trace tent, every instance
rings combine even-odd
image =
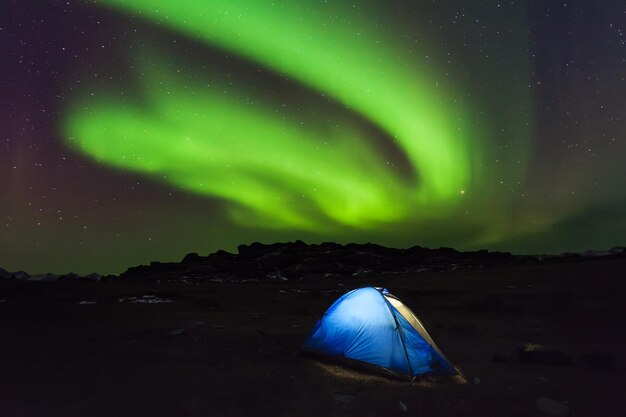
[[[350,362],[372,365],[377,369],[397,375],[413,377],[425,374],[457,375],[457,372],[436,345],[414,313],[397,298],[383,288],[368,287],[353,290],[340,297],[325,313],[310,332],[301,349],[305,352],[336,359],[346,359]]]

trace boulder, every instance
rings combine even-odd
[[[0,268],[0,279],[10,279],[12,276],[12,274],[5,270],[6,269]]]
[[[12,279],[21,280],[27,280],[31,277],[30,276],[27,272],[23,271],[16,271],[18,272],[14,272],[11,276]]]
[[[193,252],[194,253],[189,253],[186,255],[184,257],[181,262],[181,263],[186,264],[190,263],[194,263],[198,262],[202,259],[197,253]]]
[[[69,273],[59,276],[58,281],[75,281],[79,279],[80,277],[79,275],[73,272],[69,272]]]
[[[80,278],[81,280],[88,281],[94,281],[98,282],[101,280],[102,276],[96,273],[93,273],[89,274]]]

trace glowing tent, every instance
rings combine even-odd
[[[344,295],[335,302],[317,322],[302,346],[302,351],[339,359],[345,358],[351,361],[372,365],[381,370],[412,377],[424,374],[439,374],[454,375],[458,373],[436,345],[414,313],[397,298],[383,288],[368,287],[353,290]]]

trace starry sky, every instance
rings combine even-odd
[[[61,1],[12,0],[0,3],[0,266],[8,270],[119,273],[128,267],[153,260],[176,261],[189,252],[208,253],[255,241],[374,242],[389,246],[450,246],[466,250],[483,248],[532,254],[607,248],[626,244],[626,4],[620,1],[387,1],[131,0]]]

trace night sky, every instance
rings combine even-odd
[[[486,248],[524,253],[554,253],[626,245],[626,5],[623,1],[480,1],[152,0],[53,1],[11,0],[0,3],[0,266],[9,270],[117,273],[142,262],[180,260],[187,252],[207,253],[254,241],[374,242],[390,246],[451,246],[460,249]]]

